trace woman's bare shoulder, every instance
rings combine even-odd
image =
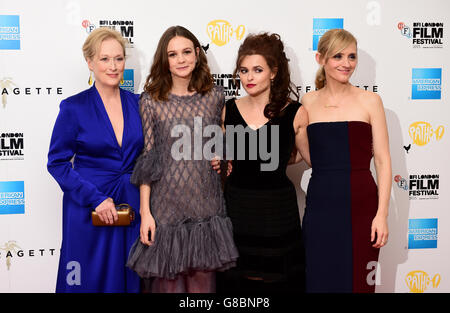
[[[301,99],[302,106],[304,106],[307,110],[314,104],[317,99],[320,93],[320,91],[318,90],[316,91],[311,91],[304,94]]]

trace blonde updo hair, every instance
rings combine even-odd
[[[325,64],[329,58],[335,55],[343,50],[353,43],[357,46],[357,41],[355,37],[349,32],[343,29],[331,29],[326,32],[320,39],[318,45],[317,52],[320,53],[320,58],[324,60]],[[325,69],[321,65],[316,75],[315,84],[316,88],[320,89],[324,87],[326,83]]]
[[[126,41],[119,32],[106,27],[101,27],[91,32],[87,39],[85,41],[82,48],[84,57],[86,60],[91,59],[94,57],[103,41],[111,38],[117,40],[122,47],[124,56],[125,58],[126,52]]]

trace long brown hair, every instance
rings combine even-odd
[[[276,73],[271,85],[269,98],[269,102],[264,109],[264,116],[270,119],[279,116],[282,109],[290,100],[290,94],[293,93],[296,97],[298,102],[298,95],[295,91],[292,83],[290,79],[289,61],[284,51],[284,45],[278,34],[260,33],[262,34],[249,34],[239,48],[236,62],[236,66],[232,76],[236,78],[239,71],[240,65],[244,57],[251,55],[260,55],[264,57],[270,69]]]
[[[167,50],[168,45],[170,40],[176,36],[180,36],[190,40],[194,46],[194,50],[199,50],[197,59],[197,63],[192,75],[188,88],[188,91],[192,92],[195,91],[203,95],[208,92],[213,88],[213,81],[208,64],[206,56],[197,38],[188,30],[181,26],[172,26],[165,31],[161,37],[154,55],[152,66],[144,87],[145,91],[150,94],[153,99],[161,101],[166,101],[173,84],[171,74],[169,70],[169,64]]]
[[[320,53],[320,57],[326,63],[329,58],[335,55],[343,50],[353,43],[357,46],[357,41],[355,37],[349,32],[343,29],[331,29],[326,32],[320,39],[318,45],[317,52]],[[324,87],[326,83],[326,77],[324,68],[321,65],[316,74],[315,85],[318,90]]]

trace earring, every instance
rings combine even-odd
[[[123,85],[124,84],[124,80],[123,75],[120,81],[120,85]]]
[[[92,79],[92,74],[90,71],[89,79],[88,80],[88,84],[91,86],[93,82]]]

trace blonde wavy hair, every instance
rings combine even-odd
[[[326,63],[330,57],[335,55],[343,50],[353,43],[357,46],[357,41],[355,37],[349,32],[343,29],[331,29],[326,32],[320,39],[318,45],[317,52],[320,53],[320,58]],[[324,87],[326,83],[325,71],[322,64],[316,74],[315,84],[316,88],[320,89]]]
[[[82,48],[83,54],[86,60],[91,59],[95,56],[100,46],[103,41],[111,38],[117,40],[122,47],[124,56],[125,58],[126,52],[126,41],[119,32],[106,27],[100,27],[91,32],[85,41]]]

